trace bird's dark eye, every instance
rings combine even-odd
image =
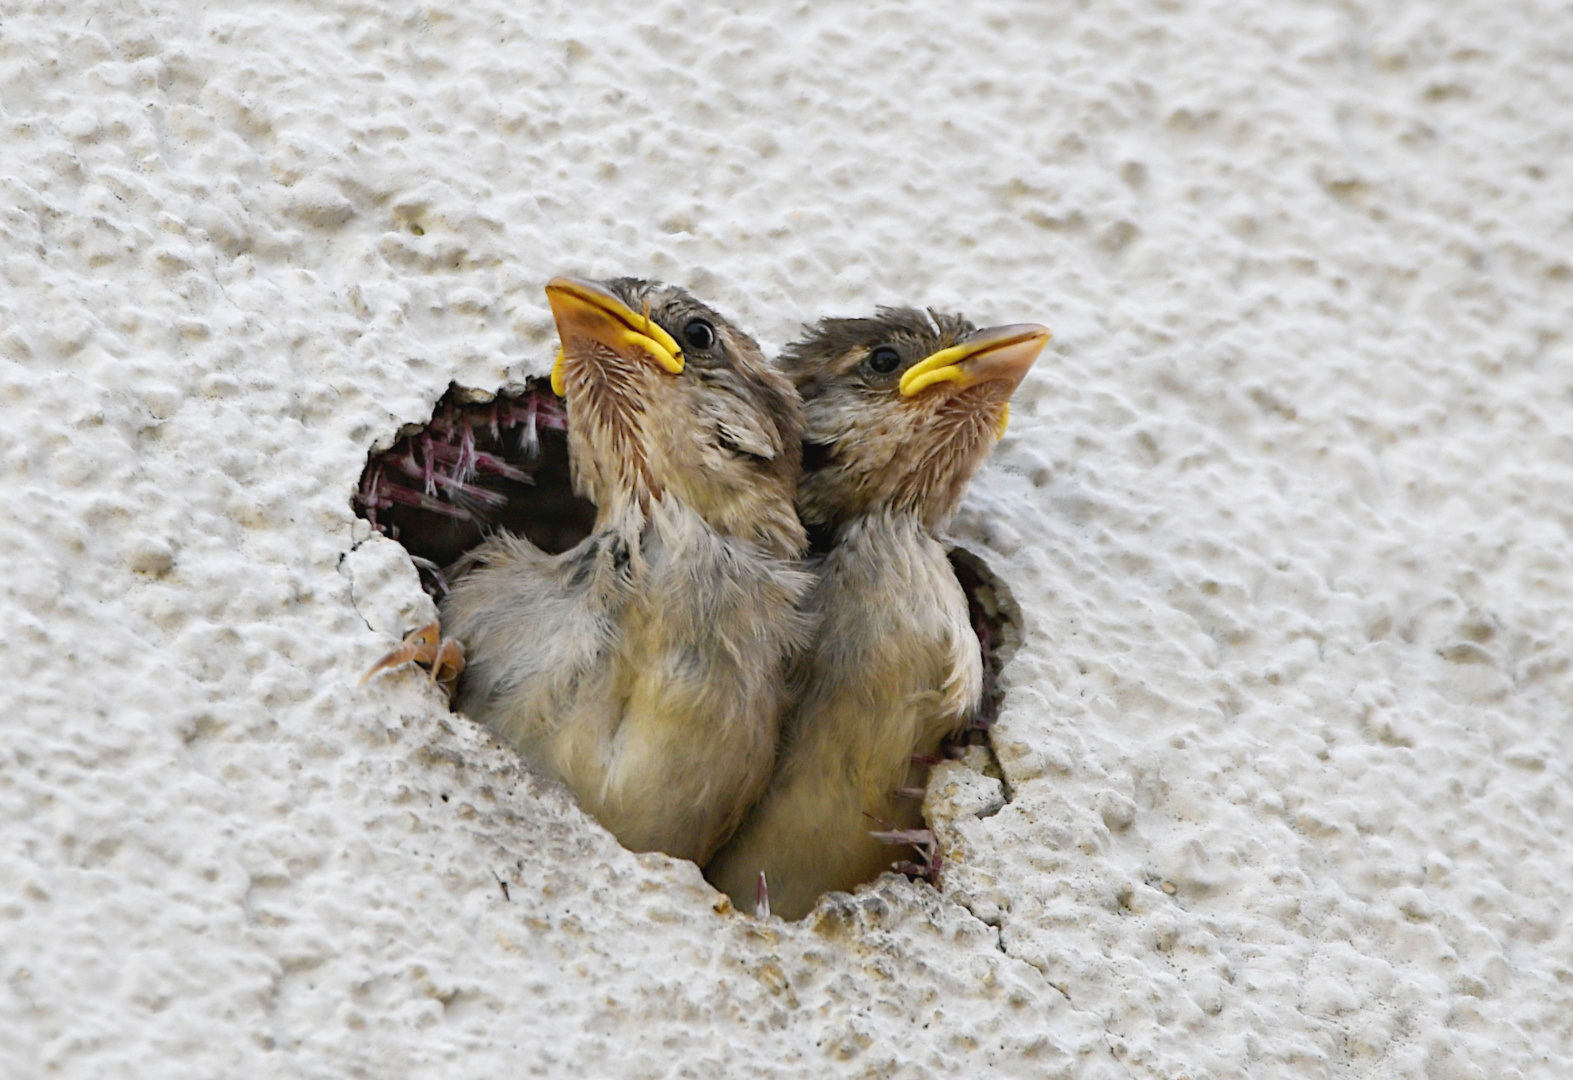
[[[683,336],[687,345],[698,350],[707,350],[715,343],[716,337],[714,329],[708,321],[696,318],[689,321],[683,328]]]
[[[877,373],[888,374],[896,370],[901,361],[900,355],[895,348],[888,346],[881,346],[874,349],[868,354],[867,361],[869,368]]]

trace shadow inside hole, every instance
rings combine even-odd
[[[963,548],[952,548],[947,554],[967,599],[970,620],[979,641],[983,667],[983,692],[979,708],[967,725],[946,744],[945,753],[952,758],[969,758],[969,748],[978,747],[987,755],[983,773],[1000,781],[1006,802],[1013,797],[992,743],[991,729],[998,717],[1004,695],[1000,674],[1019,648],[1022,640],[1020,609],[1008,587],[978,556]]]
[[[452,385],[434,407],[432,419],[423,427],[405,431],[388,450],[370,456],[354,498],[355,510],[380,532],[400,542],[412,556],[427,592],[437,598],[448,584],[443,570],[500,529],[522,536],[550,555],[569,549],[591,533],[597,508],[573,493],[569,468],[566,414],[545,380],[531,379],[522,389],[501,391],[491,396]]]

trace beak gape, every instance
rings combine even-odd
[[[572,346],[578,358],[584,342],[600,344],[625,360],[652,363],[675,376],[684,370],[682,347],[662,328],[648,317],[648,307],[643,313],[635,312],[617,296],[599,284],[569,277],[556,277],[545,287],[562,343],[551,376],[552,390],[560,396],[565,394],[567,353]]]

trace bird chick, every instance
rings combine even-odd
[[[795,392],[744,332],[680,289],[631,278],[599,283],[557,277],[546,287],[563,345],[553,372],[553,388],[565,395],[573,486],[598,508],[592,535],[559,556],[548,556],[521,538],[500,534],[466,557],[466,571],[440,606],[443,626],[464,643],[467,661],[456,700],[459,709],[497,731],[540,770],[566,784],[590,812],[630,850],[663,852],[703,863],[732,831],[767,782],[785,702],[785,658],[807,640],[807,622],[798,609],[812,578],[795,567],[806,541],[792,502],[801,462],[801,418]]]
[[[825,319],[784,353],[783,365],[804,398],[804,471],[796,499],[801,518],[833,539],[806,606],[818,627],[794,674],[798,698],[786,723],[778,767],[765,795],[706,869],[710,880],[744,909],[755,897],[761,870],[768,881],[771,910],[791,920],[804,916],[823,892],[852,889],[891,867],[891,849],[870,832],[901,833],[921,826],[921,803],[907,796],[927,782],[927,764],[945,738],[961,728],[980,703],[983,682],[980,646],[969,620],[966,598],[936,534],[951,518],[970,479],[1006,427],[1009,397],[1048,341],[1046,328],[1025,324],[980,330],[959,316],[905,309],[881,309],[875,318]]]

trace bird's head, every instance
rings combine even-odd
[[[880,308],[873,318],[824,318],[784,352],[782,364],[802,395],[805,422],[803,474],[796,503],[805,525],[835,529],[849,519],[877,510],[917,517],[932,531],[951,517],[973,473],[1006,429],[1010,396],[1049,340],[1048,329],[1031,323],[978,330],[962,316],[905,308]]]
[[[802,553],[805,535],[793,509],[793,494],[800,469],[802,421],[798,399],[789,382],[765,360],[755,340],[681,288],[626,277],[599,283],[559,276],[545,288],[563,344],[552,374],[553,388],[566,399],[574,489],[596,503],[603,523],[636,511],[647,515],[652,500],[674,499],[698,514],[717,532],[758,542],[771,552],[790,557]]]

